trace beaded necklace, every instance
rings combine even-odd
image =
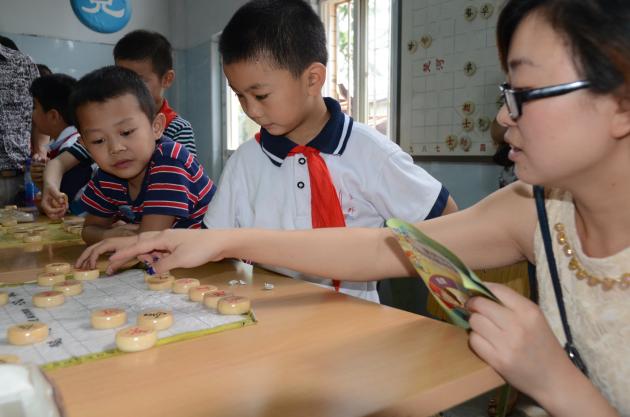
[[[612,289],[616,286],[624,291],[630,288],[630,273],[624,273],[617,278],[601,277],[597,277],[590,274],[583,266],[577,258],[574,251],[566,237],[565,231],[565,227],[563,223],[556,223],[554,226],[557,241],[562,247],[564,254],[570,259],[568,266],[578,280],[585,280],[589,286],[594,286],[601,285],[602,289],[608,291]]]

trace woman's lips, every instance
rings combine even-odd
[[[508,158],[513,161],[518,158],[521,153],[522,153],[522,149],[517,147],[513,145],[510,145],[510,150],[508,154]]]

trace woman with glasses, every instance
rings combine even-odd
[[[630,179],[630,0],[509,0],[500,14],[497,31],[498,47],[507,82],[500,87],[506,101],[497,118],[507,129],[505,136],[520,181],[499,190],[469,209],[419,224],[422,230],[449,248],[472,268],[491,268],[528,260],[537,266],[539,306],[501,285],[488,285],[503,305],[478,297],[469,300],[471,348],[514,386],[534,399],[554,416],[630,416]],[[311,274],[350,280],[370,280],[415,274],[388,229],[352,229],[295,231],[241,230],[168,231],[106,241],[88,249],[77,263],[94,263],[100,253],[116,250],[110,270],[139,254],[144,260],[157,255],[159,259],[153,266],[158,273],[177,267],[190,267],[224,258],[239,258],[286,267]],[[538,217],[533,185],[544,185],[544,200],[538,190],[540,217],[547,216],[548,228]]]

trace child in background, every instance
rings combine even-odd
[[[207,228],[255,227],[282,229],[301,229],[340,226],[382,227],[388,217],[400,217],[415,221],[438,216],[457,209],[448,192],[441,184],[413,162],[412,158],[382,134],[342,113],[338,101],[322,97],[321,90],[326,78],[327,49],[323,24],[310,5],[301,0],[281,1],[251,1],[238,10],[222,32],[219,46],[225,74],[245,113],[262,128],[257,137],[242,145],[229,159],[222,176],[216,197],[210,205],[203,222]],[[347,294],[378,302],[376,283],[354,283],[295,274],[286,270],[280,270],[285,274],[328,286]]]
[[[111,66],[100,69],[86,75],[79,81],[71,97],[71,103],[83,145],[93,158],[99,168],[85,190],[81,199],[88,214],[84,223],[83,240],[93,243],[108,237],[126,235],[149,230],[161,230],[169,228],[199,228],[207,207],[215,191],[215,187],[193,155],[181,144],[162,136],[165,122],[164,114],[155,112],[154,102],[145,84],[135,72],[124,68]],[[123,217],[128,224],[117,227],[112,227],[117,217]]]
[[[161,34],[144,30],[137,30],[127,34],[115,45],[113,53],[115,64],[136,72],[146,84],[150,92],[158,113],[163,114],[166,120],[164,136],[185,146],[192,155],[196,157],[196,148],[193,131],[190,123],[169,107],[167,100],[163,97],[165,90],[171,86],[175,77],[173,66],[172,49],[168,40]],[[91,160],[91,156],[80,143],[76,143],[67,153],[49,163],[44,174],[44,187],[42,199],[42,208],[50,218],[61,218],[67,209],[65,201],[59,190],[59,185],[63,174],[76,165]]]
[[[51,160],[67,150],[79,140],[79,134],[74,125],[69,102],[71,92],[77,81],[73,78],[64,74],[52,74],[39,77],[31,84],[30,91],[34,101],[32,116],[33,123],[39,132],[52,138],[48,146],[47,159]],[[79,198],[82,190],[91,178],[92,172],[91,162],[82,162],[64,174],[60,187],[60,191],[69,197],[70,205]],[[42,177],[37,175],[36,165],[34,162],[32,171],[33,179],[37,185],[41,187],[41,183],[37,181]]]
[[[471,313],[469,343],[472,349],[502,375],[506,381],[534,399],[552,416],[630,416],[630,359],[630,180],[630,3],[626,0],[509,0],[503,7],[497,25],[499,55],[509,83],[501,88],[506,102],[498,114],[499,123],[508,128],[505,137],[520,180],[503,188],[467,210],[418,224],[419,228],[450,249],[473,269],[505,266],[526,259],[537,265],[539,306],[503,285],[487,284],[502,304],[478,297],[470,299],[465,306]],[[136,255],[146,260],[161,257],[153,266],[157,273],[230,257],[279,265],[312,274],[330,273],[345,279],[369,280],[415,273],[388,229],[332,229],[311,231],[207,230],[194,232],[170,231],[108,241],[88,249],[77,262],[93,264],[100,253],[116,250],[109,272]],[[562,299],[574,345],[588,371],[588,377],[573,363],[562,347],[568,339],[559,312],[558,302]],[[552,239],[543,238],[535,200],[546,208]],[[550,265],[558,270],[558,286],[562,294],[556,299]],[[544,202],[538,190],[527,184],[540,184],[546,186]],[[545,240],[553,250],[555,262],[546,254]]]
[[[115,65],[129,69],[137,73],[147,86],[155,102],[156,109],[165,116],[166,120],[164,135],[172,140],[185,146],[190,153],[196,156],[196,148],[193,130],[191,124],[170,107],[164,95],[165,91],[170,88],[175,79],[175,72],[173,66],[172,48],[170,42],[161,34],[144,30],[137,30],[127,34],[115,45],[113,53]]]
[[[47,155],[48,151],[47,147],[50,141],[50,137],[38,131],[35,125],[33,123],[32,132],[32,150],[31,148],[32,158],[31,171],[32,179],[40,190],[43,188],[43,173],[47,160]],[[53,74],[49,67],[44,64],[36,64],[40,77]]]

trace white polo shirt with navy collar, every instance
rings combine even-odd
[[[318,149],[327,166],[338,194],[347,227],[383,227],[386,220],[395,217],[414,222],[439,216],[445,208],[449,194],[442,184],[413,162],[412,158],[396,144],[374,129],[357,122],[343,112],[335,99],[324,98],[331,117],[322,130],[307,146]],[[270,135],[264,128],[258,141],[252,139],[241,145],[227,161],[215,195],[204,218],[204,226],[208,228],[256,228],[293,230],[311,228],[311,191],[306,157],[301,154],[287,155],[297,145],[288,138]],[[377,302],[376,282],[355,282],[341,281],[340,292]],[[284,269],[263,266],[293,277],[332,287],[332,280],[308,276]]]

